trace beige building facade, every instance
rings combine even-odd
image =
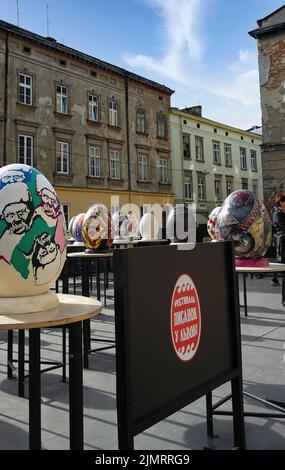
[[[145,204],[160,204],[173,203],[169,117],[170,98],[173,91],[164,86],[60,44],[54,38],[45,38],[0,20],[0,166],[17,162],[32,165],[44,174],[55,187],[68,219],[80,212],[85,212],[92,203],[104,203],[111,209],[111,196],[116,197],[120,206],[126,203],[137,204],[142,209]]]
[[[264,18],[257,21],[258,28],[249,33],[253,38],[257,39],[258,49],[260,91],[261,95],[262,118],[263,134],[262,155],[265,202],[269,208],[274,204],[274,198],[277,192],[285,190],[285,6],[282,7],[270,14]]]
[[[195,203],[197,211],[197,223],[201,225],[206,224],[208,215],[214,207],[221,205],[226,197],[232,192],[238,189],[247,189],[255,192],[263,200],[262,170],[260,145],[263,137],[252,132],[242,130],[202,117],[202,108],[199,106],[182,110],[173,108],[170,115],[170,121],[172,148],[173,182],[176,203]]]

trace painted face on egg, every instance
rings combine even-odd
[[[36,169],[27,165],[13,164],[0,169],[0,262],[1,266],[0,273],[0,297],[17,297],[40,294],[46,292],[59,275],[65,260],[66,252],[66,244],[65,223],[58,198],[52,186],[46,178]]]

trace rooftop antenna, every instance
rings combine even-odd
[[[17,14],[17,25],[19,28],[19,0],[16,0],[16,4]]]
[[[50,5],[46,4],[47,16],[47,21],[46,19],[47,25],[47,37],[49,37],[49,20],[50,22],[49,17],[49,6]]]

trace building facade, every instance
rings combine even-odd
[[[173,108],[170,115],[170,121],[172,148],[173,182],[176,203],[195,203],[197,210],[197,224],[206,225],[208,215],[214,207],[221,205],[226,197],[232,192],[238,189],[248,189],[255,192],[263,200],[263,189],[260,145],[263,137],[252,132],[245,131],[223,124],[202,117],[202,108],[199,106],[182,110]]]
[[[146,204],[160,204],[173,203],[171,172],[171,151],[169,129],[169,116],[170,98],[173,91],[166,87],[58,43],[55,39],[43,37],[0,20],[0,166],[17,162],[29,164],[39,169],[54,186],[68,219],[80,212],[85,212],[92,203],[104,203],[111,209],[112,201],[116,203],[113,209],[128,203],[137,204],[141,209]]]
[[[248,33],[257,40],[258,48],[260,90],[261,96],[262,118],[263,134],[262,155],[264,188],[264,199],[269,209],[274,203],[274,198],[277,192],[285,190],[285,6],[283,6],[264,18],[257,21],[258,28]]]

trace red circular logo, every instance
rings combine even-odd
[[[199,299],[196,288],[191,278],[187,274],[183,274],[178,278],[173,291],[171,306],[171,317],[170,321],[171,325],[171,330],[172,342],[176,353],[180,360],[186,362],[192,359],[198,350],[200,340],[201,326],[201,315]]]

